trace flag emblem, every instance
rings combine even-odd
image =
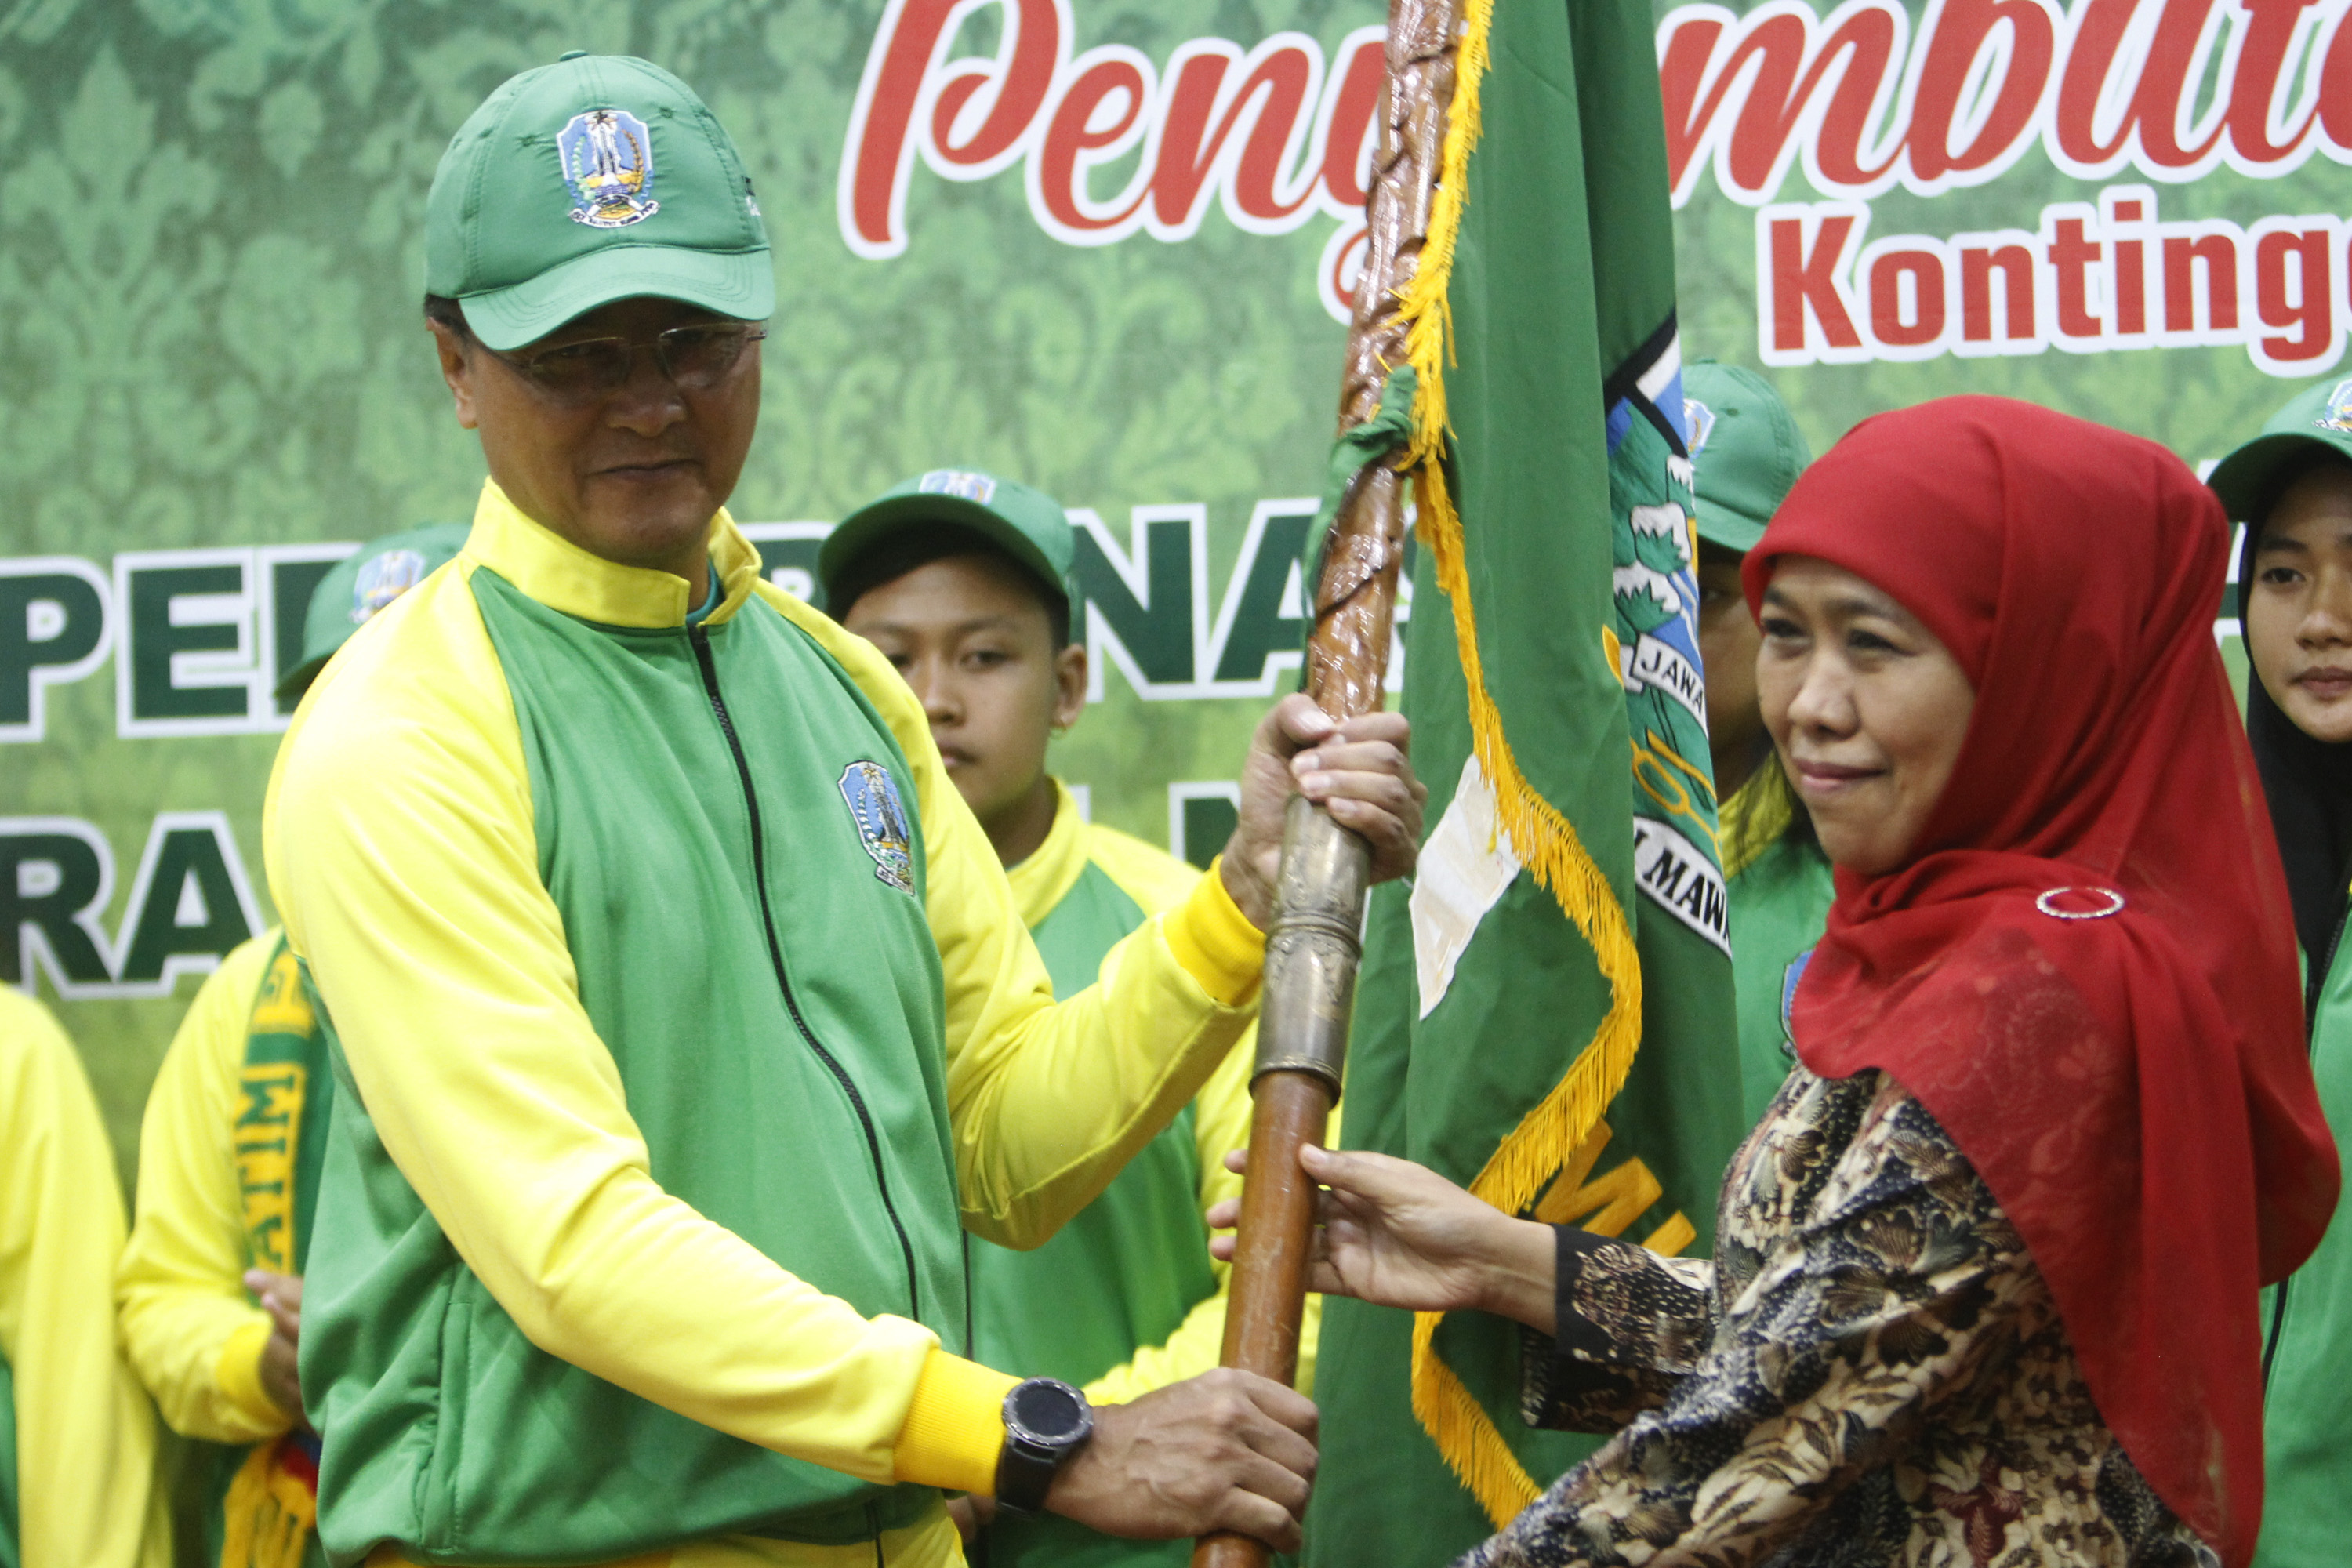
[[[557,135],[556,147],[563,179],[573,198],[572,220],[594,228],[620,228],[640,222],[660,210],[651,195],[655,177],[649,132],[643,121],[623,110],[602,108],[574,116]]]

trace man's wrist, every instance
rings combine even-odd
[[[1262,979],[1265,936],[1233,900],[1222,876],[1222,856],[1184,900],[1163,917],[1161,930],[1173,957],[1215,1002],[1226,1006],[1242,1006],[1255,994]]]
[[[215,1383],[228,1403],[253,1422],[263,1426],[299,1418],[301,1412],[285,1410],[268,1392],[261,1378],[262,1359],[273,1332],[272,1321],[262,1314],[243,1324],[224,1342],[215,1365]]]
[[[1261,933],[1270,925],[1274,912],[1275,889],[1270,880],[1259,875],[1244,845],[1241,833],[1237,828],[1223,850],[1213,859],[1212,872],[1237,912]]]

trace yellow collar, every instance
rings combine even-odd
[[[1083,872],[1089,858],[1086,827],[1074,798],[1057,778],[1054,780],[1057,808],[1047,837],[1035,851],[1006,872],[1023,923],[1034,930],[1065,898]]]
[[[667,572],[623,565],[593,554],[521,512],[494,482],[486,479],[464,554],[499,574],[529,596],[562,613],[603,625],[636,628],[662,628],[681,626],[694,606],[687,581]],[[707,619],[709,624],[723,623],[750,595],[760,574],[761,555],[723,508],[712,519],[708,538],[710,560],[724,587],[724,599]]]
[[[1788,790],[1774,787],[1765,777],[1765,770],[1780,768],[1778,755],[1768,754],[1719,809],[1719,839],[1727,880],[1738,876],[1787,832],[1794,820]]]

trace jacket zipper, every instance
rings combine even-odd
[[[2307,1056],[2315,1048],[2315,1028],[2318,1005],[2348,920],[2352,918],[2352,902],[2340,911],[2321,963],[2310,971],[2305,1001]],[[2274,1290],[2272,1315],[2262,1359],[2263,1389],[2266,1398],[2274,1360],[2282,1337],[2288,1291],[2293,1276],[2281,1279]]]
[[[706,626],[696,625],[687,628],[706,693],[730,749],[748,813],[753,869],[768,950],[775,980],[798,1033],[816,1058],[829,1069],[847,1097],[864,1132],[882,1202],[903,1254],[909,1296],[909,1317],[921,1321],[920,1291],[914,1248],[890,1192],[877,1131],[861,1092],[838,1059],[817,1040],[803,1016],[792,988],[775,928],[764,871],[764,841],[759,804],[748,762],[720,690]]]

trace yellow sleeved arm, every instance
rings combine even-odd
[[[1185,901],[1138,927],[1106,957],[1097,984],[1058,1004],[992,846],[947,775],[920,706],[879,652],[797,601],[763,584],[760,591],[838,659],[891,727],[914,775],[926,849],[925,908],[940,955],[945,992],[949,1098],[965,1226],[978,1235],[1014,1248],[1038,1246],[1102,1191],[1118,1171],[1196,1094],[1255,1016],[1264,938],[1233,903],[1217,874],[1202,878]]]
[[[235,1162],[233,1130],[247,1025],[278,933],[271,931],[240,945],[205,983],[181,1023],[149,1096],[142,1123],[136,1217],[114,1280],[117,1306],[126,1352],[168,1426],[184,1436],[218,1443],[251,1443],[287,1430],[293,1418],[263,1392],[257,1369],[271,1321],[244,1289],[244,1215]]]
[[[1257,938],[1213,876],[1183,904],[1139,926],[1106,956],[1096,984],[1058,1004],[978,824],[950,788],[941,833],[932,840],[931,911],[949,984],[949,1094],[968,1229],[1016,1248],[1039,1245],[1093,1198],[1198,1090],[1251,1022],[1255,974],[1234,958],[1235,924]]]
[[[795,1276],[658,1185],[613,1059],[582,1006],[560,914],[539,876],[528,779],[504,680],[461,574],[449,571],[414,590],[331,664],[282,746],[265,822],[265,848],[278,904],[334,1019],[354,1084],[385,1148],[467,1264],[535,1345],[703,1425],[864,1479],[886,1482],[937,1336],[919,1323],[888,1315],[869,1319]],[[983,1396],[945,1384],[925,1418],[960,1423],[993,1449],[1002,1423]],[[360,700],[321,703],[337,680],[365,680]],[[437,621],[430,635],[400,635],[419,616]]]
[[[24,1568],[163,1568],[170,1554],[155,1475],[153,1413],[116,1342],[110,1280],[125,1229],[115,1168],[100,1114],[72,1047],[45,1009],[13,989],[0,988],[0,1343],[14,1380],[20,1553]]]

